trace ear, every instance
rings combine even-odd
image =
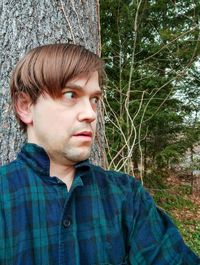
[[[32,103],[30,96],[23,92],[22,91],[18,97],[16,105],[16,110],[19,117],[21,121],[25,123],[26,125],[31,124],[32,124],[32,113],[31,109]]]

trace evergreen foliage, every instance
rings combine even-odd
[[[102,40],[102,54],[106,62],[106,69],[108,76],[108,82],[105,94],[105,101],[106,127],[108,160],[110,167],[119,170],[123,170],[131,174],[140,175],[141,179],[150,171],[170,168],[174,163],[178,163],[188,149],[192,150],[195,145],[200,142],[200,117],[199,113],[200,101],[200,91],[199,87],[200,79],[200,64],[199,59],[200,51],[199,24],[200,2],[188,0],[166,1],[142,0],[138,1],[122,0],[100,0]]]

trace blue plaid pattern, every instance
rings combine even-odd
[[[25,144],[16,160],[7,165],[0,168],[0,265],[120,265],[124,264],[141,265],[200,265],[200,260],[184,243],[177,229],[165,213],[156,207],[150,195],[145,191],[140,183],[131,177],[119,172],[106,171],[85,161],[76,164],[76,174],[71,189],[67,191],[65,184],[56,177],[49,177],[49,160],[47,155],[41,147],[33,144]]]

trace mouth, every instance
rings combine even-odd
[[[72,135],[78,139],[83,139],[84,140],[91,141],[93,136],[93,133],[90,131],[80,131],[82,132],[78,132]]]

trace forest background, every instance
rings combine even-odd
[[[92,162],[111,169],[124,171],[140,179],[144,185],[154,197],[158,205],[170,214],[182,233],[186,243],[200,256],[200,178],[196,177],[200,169],[199,157],[200,149],[200,117],[199,113],[200,101],[199,77],[200,67],[200,37],[200,4],[199,0],[131,0],[51,0],[0,0],[0,139],[0,165],[7,163],[15,158],[17,153],[26,139],[26,135],[21,132],[10,107],[9,83],[10,75],[15,64],[28,50],[36,46],[50,43],[65,42],[80,43],[97,54],[101,53],[105,61],[108,80],[104,92],[104,103],[100,107],[97,134],[93,148],[91,158]]]
[[[160,207],[164,208],[172,217],[183,235],[185,240],[194,251],[200,255],[200,196],[199,178],[200,168],[200,44],[200,2],[188,0],[183,1],[103,0],[100,3],[101,19],[102,55],[106,63],[106,69],[108,80],[104,94],[105,98],[104,107],[105,111],[106,147],[109,168],[124,171],[139,178],[149,190]]]

